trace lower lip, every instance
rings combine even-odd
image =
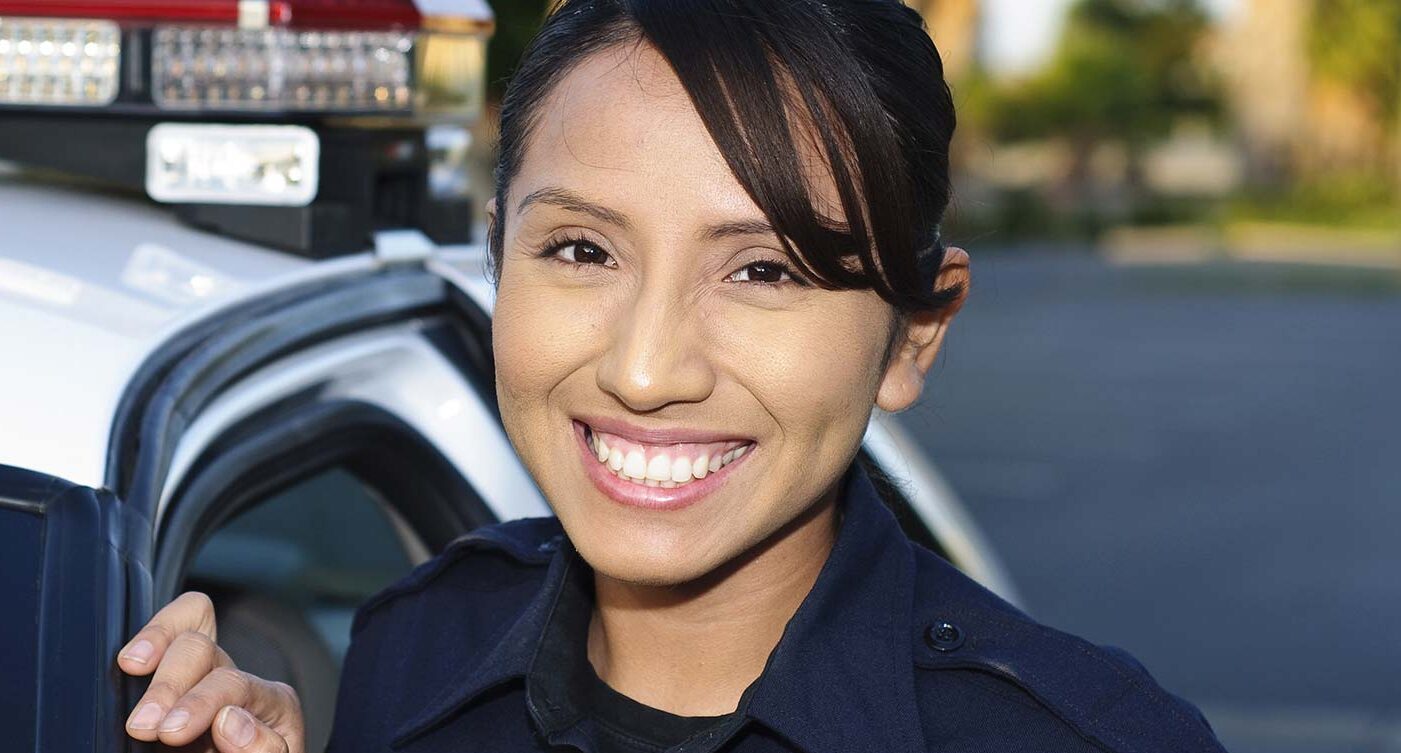
[[[651,510],[671,511],[683,509],[699,502],[725,484],[734,469],[753,455],[754,447],[750,446],[743,455],[702,479],[694,480],[673,488],[653,487],[623,479],[612,472],[602,463],[598,462],[596,453],[589,447],[585,437],[584,424],[574,420],[574,431],[585,471],[594,484],[603,494],[623,505]]]

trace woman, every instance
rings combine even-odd
[[[498,281],[494,340],[500,413],[513,444],[558,516],[486,528],[464,539],[361,609],[344,673],[331,749],[340,753],[389,750],[784,751],[1220,750],[1199,712],[1161,690],[1130,657],[1042,627],[905,539],[855,458],[873,407],[899,412],[914,403],[968,286],[968,255],[939,244],[939,224],[949,199],[948,150],[955,117],[937,54],[916,13],[890,0],[567,0],[552,15],[527,53],[505,96],[490,245]],[[294,692],[238,671],[219,648],[208,599],[188,593],[158,613],[119,655],[122,670],[154,679],[126,724],[133,738],[229,751],[301,751],[301,721]]]

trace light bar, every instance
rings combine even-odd
[[[97,106],[111,104],[118,92],[121,39],[119,27],[111,21],[26,18],[5,16],[0,18],[0,105]]]
[[[147,135],[146,191],[154,200],[170,203],[195,203],[306,206],[317,194],[320,144],[313,130],[298,126],[178,124],[163,123],[153,127]]]
[[[294,31],[279,29],[168,27],[156,28],[152,42],[152,90],[156,105],[169,110],[281,110],[406,111],[412,106],[410,80],[413,63],[413,36],[408,32]]]
[[[420,26],[421,15],[414,0],[1,0],[0,7],[3,14],[21,16],[103,18],[126,24],[140,24],[152,22],[179,23],[241,23],[246,17],[261,17],[269,25],[303,28],[389,29],[394,28],[411,29]],[[456,10],[465,6],[462,0],[448,0]],[[480,4],[479,0],[468,0],[467,7]]]

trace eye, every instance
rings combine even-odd
[[[740,282],[751,282],[765,284],[778,284],[795,280],[790,268],[785,264],[775,261],[759,261],[747,265],[738,270],[725,279],[729,281]]]
[[[543,255],[556,258],[563,262],[584,265],[600,265],[612,267],[616,265],[611,256],[597,245],[586,240],[580,239],[572,239],[558,242],[550,246]]]

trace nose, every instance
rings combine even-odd
[[[620,316],[609,329],[610,340],[599,362],[596,376],[597,386],[637,412],[651,411],[672,403],[693,403],[705,400],[714,391],[715,373],[706,353],[698,311],[663,289],[638,295],[629,306],[620,308]]]

